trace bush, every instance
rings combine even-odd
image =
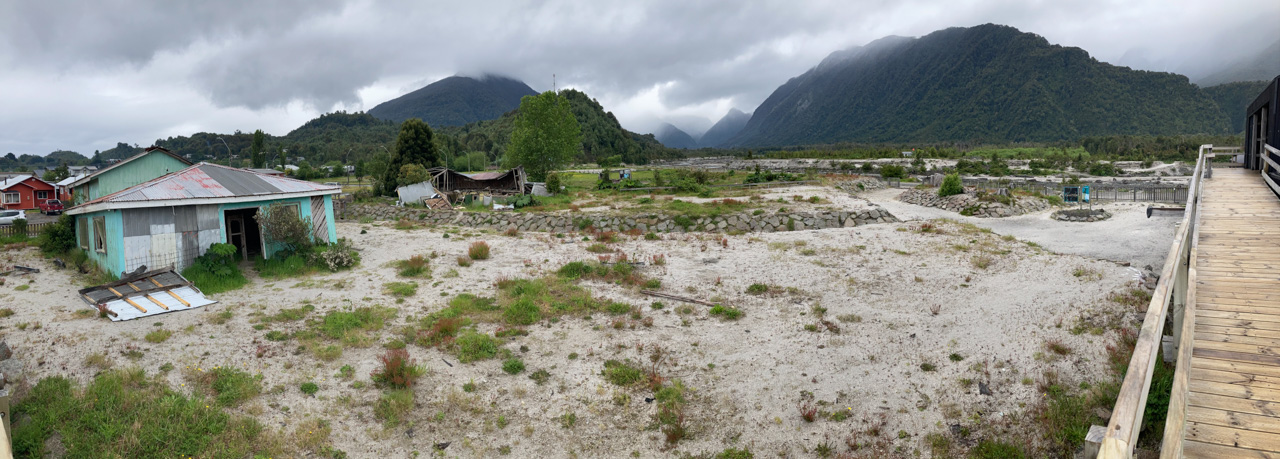
[[[45,228],[38,240],[38,244],[43,253],[50,255],[57,255],[66,253],[74,248],[76,242],[74,229],[75,221],[74,217],[69,215],[63,214],[57,221]]]
[[[880,175],[884,178],[896,178],[900,179],[906,177],[906,170],[903,166],[892,164],[887,164],[880,167]]]
[[[418,378],[425,373],[425,369],[416,365],[406,349],[391,349],[378,358],[382,365],[382,369],[371,374],[372,379],[377,383],[397,389],[404,389],[412,387]]]
[[[300,385],[300,391],[307,395],[313,395],[317,393],[319,389],[318,385],[313,382],[307,382]]]
[[[312,248],[311,218],[301,218],[299,213],[294,206],[287,206],[279,201],[268,206],[260,208],[254,220],[261,226],[262,236],[266,238],[268,243],[282,244],[286,252],[295,253],[308,253]]]
[[[548,193],[553,194],[557,194],[561,192],[561,187],[562,187],[560,175],[557,173],[549,173],[546,178],[545,183]]]
[[[312,253],[309,258],[312,263],[322,265],[333,272],[352,267],[359,262],[359,256],[350,245],[346,238],[340,238],[337,242],[327,245]]]
[[[943,197],[961,194],[964,192],[961,180],[958,173],[954,173],[946,175],[938,191],[938,196]]]
[[[512,358],[504,361],[503,364],[503,371],[509,374],[514,375],[524,371],[525,367],[523,361],[517,358]]]
[[[490,246],[484,241],[478,241],[471,244],[468,250],[468,256],[473,260],[484,260],[490,258]]]
[[[398,276],[405,277],[430,277],[430,272],[429,259],[421,255],[415,255],[406,260],[399,260],[396,264],[399,269]]]

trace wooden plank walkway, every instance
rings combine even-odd
[[[1185,457],[1230,458],[1280,458],[1280,369],[1280,201],[1266,185],[1257,171],[1238,169],[1214,169],[1212,178],[1203,182],[1198,241],[1193,261],[1196,271],[1195,288],[1194,329],[1182,450]]]

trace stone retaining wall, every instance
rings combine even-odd
[[[1075,209],[1066,209],[1055,211],[1050,217],[1056,220],[1072,222],[1092,222],[1101,221],[1109,219],[1112,215],[1104,209],[1095,209],[1091,211]]]
[[[938,208],[980,218],[996,218],[1020,215],[1049,209],[1051,205],[1044,199],[1033,197],[1015,197],[1013,206],[997,202],[986,202],[979,200],[977,196],[968,190],[963,194],[944,197],[939,197],[935,189],[925,190],[908,190],[899,196],[899,200],[912,204]]]
[[[633,229],[646,232],[677,232],[696,231],[719,232],[737,231],[742,232],[765,232],[852,227],[875,223],[898,222],[897,218],[884,209],[876,208],[858,211],[762,213],[758,215],[745,213],[693,218],[683,216],[658,214],[626,215],[587,213],[470,212],[447,210],[432,210],[376,204],[353,204],[344,211],[343,219],[371,218],[375,220],[390,221],[403,219],[418,220],[426,223],[499,229],[515,228],[522,231],[566,232],[583,229],[590,226],[603,231],[627,231]]]

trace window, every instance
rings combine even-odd
[[[93,237],[95,250],[99,253],[105,254],[107,253],[105,241],[106,234],[105,233],[105,217],[93,217]]]
[[[36,199],[42,199],[40,200],[49,199],[49,192],[47,191],[36,191],[35,195]]]
[[[5,192],[4,195],[4,204],[16,204],[20,203],[20,194],[16,192]]]
[[[86,251],[90,249],[89,242],[90,241],[87,220],[86,218],[76,218],[76,227],[79,241],[79,245],[81,249]]]

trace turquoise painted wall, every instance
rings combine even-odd
[[[123,242],[123,227],[122,212],[115,210],[109,210],[85,214],[77,217],[77,225],[86,224],[88,229],[84,234],[88,237],[87,244],[80,240],[81,233],[76,231],[77,247],[81,245],[89,245],[87,252],[89,258],[105,271],[115,276],[119,276],[124,269],[125,261]],[[105,253],[101,252],[102,247],[95,246],[94,241],[92,220],[97,217],[103,217],[106,231],[104,238],[106,244]]]
[[[186,168],[190,166],[167,154],[158,151],[154,151],[146,155],[106,171],[94,178],[90,182],[74,189],[78,200],[83,189],[86,197],[82,202],[92,200],[162,176]]]
[[[219,205],[219,228],[226,228],[225,214],[227,210],[262,207],[268,206],[276,202],[292,204],[297,204],[300,212],[300,217],[306,219],[312,217],[310,197],[276,200],[268,200]],[[325,195],[325,210],[328,232],[330,240],[325,242],[329,243],[336,242],[336,227],[334,223],[331,195]],[[279,244],[267,244],[264,256],[269,259],[284,248]],[[227,234],[223,230],[221,243],[228,243]]]

